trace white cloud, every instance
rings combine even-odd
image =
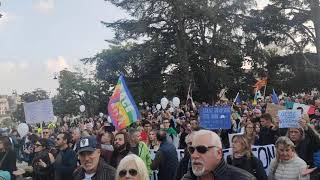
[[[27,62],[19,62],[7,61],[3,61],[5,62],[0,62],[0,70],[1,72],[5,72],[10,73],[23,70],[27,69],[29,66]]]
[[[44,13],[48,14],[52,12],[54,8],[54,0],[39,0],[37,4],[35,4],[35,9],[36,9],[41,12]]]
[[[58,72],[64,69],[69,69],[70,67],[66,60],[63,56],[60,56],[56,59],[46,61],[46,66],[48,71],[51,72]]]

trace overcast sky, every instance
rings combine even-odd
[[[87,57],[91,57],[102,50],[108,48],[108,44],[104,40],[113,38],[113,32],[102,25],[100,21],[106,21],[108,22],[128,16],[123,12],[104,0],[1,0],[0,12],[3,16],[0,20],[0,95],[11,94],[14,89],[20,94],[31,91],[37,88],[41,88],[55,94],[55,90],[58,86],[57,80],[53,80],[54,73],[58,72],[64,68],[73,69],[76,67],[84,68],[79,59]],[[267,0],[258,0],[260,7],[266,4]]]

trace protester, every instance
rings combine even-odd
[[[69,149],[69,144],[71,141],[71,136],[68,132],[63,132],[58,135],[56,139],[56,146],[58,149],[58,153],[55,159],[53,164],[54,170],[54,178],[55,180],[72,179],[72,174],[75,169],[77,165],[77,160],[75,151],[70,148]]]
[[[118,165],[121,160],[122,159],[129,154],[131,154],[130,150],[131,148],[129,140],[127,133],[121,132],[117,132],[115,136],[114,146],[114,150],[112,154],[111,160],[110,161],[110,165],[114,167],[115,168],[117,168]]]
[[[51,180],[54,178],[53,173],[54,169],[53,168],[52,163],[54,160],[53,154],[49,153],[49,145],[50,147],[48,140],[43,138],[37,141],[34,146],[35,146],[35,151],[34,149],[35,155],[35,156],[32,163],[33,171],[33,179],[36,180]]]
[[[159,145],[157,140],[156,138],[157,130],[151,130],[149,134],[149,141],[148,139],[149,144],[148,145],[149,149],[151,149],[157,151],[159,149]]]
[[[47,139],[47,142],[49,149],[54,147],[55,146],[55,142],[54,141],[51,137],[52,133],[51,135],[51,131],[48,127],[44,126],[46,127],[43,127],[42,134],[44,139]]]
[[[139,138],[140,136],[140,132],[135,129],[130,129],[129,131],[130,139],[130,143],[131,147],[130,151],[134,154],[138,156],[142,159],[146,166],[148,170],[150,177],[152,173],[151,168],[151,164],[152,162],[148,147],[147,146],[142,140],[141,142]]]
[[[143,129],[140,134],[140,140],[147,144],[148,144],[148,136],[150,132],[152,129],[152,127],[150,121],[146,120],[147,121],[143,121],[142,126],[143,124]]]
[[[249,173],[241,169],[227,164],[223,158],[222,145],[219,136],[215,133],[211,131],[205,130],[201,130],[197,132],[196,131],[192,139],[192,145],[188,149],[191,155],[192,169],[189,169],[187,173],[184,177],[184,180],[193,180],[200,179],[204,180],[209,179],[222,180],[255,180],[255,177]]]
[[[178,165],[178,161],[177,152],[175,146],[171,143],[167,142],[167,134],[165,131],[161,130],[157,133],[157,141],[159,142],[160,146],[159,150],[158,150],[152,163],[151,169],[154,170],[158,170],[158,180],[163,180],[174,179],[176,171]]]
[[[163,121],[163,128],[166,132],[167,136],[167,141],[170,143],[174,144],[176,148],[177,148],[179,144],[178,135],[176,131],[176,130],[171,127],[170,126],[170,120],[166,118],[164,118]]]
[[[124,180],[128,179],[135,180],[149,180],[149,174],[144,162],[143,161],[143,160],[134,154],[130,154],[122,159],[119,164],[116,175],[116,180]]]
[[[276,148],[276,158],[272,160],[270,165],[268,177],[269,180],[291,179],[294,180],[308,180],[310,179],[309,175],[305,175],[303,174],[303,170],[307,168],[307,165],[305,161],[298,157],[295,151],[295,147],[294,143],[287,137],[283,136],[279,137],[275,144]]]
[[[266,113],[260,117],[260,122],[262,127],[261,127],[259,135],[259,139],[260,145],[263,145],[274,144],[277,139],[280,135],[278,127],[276,123],[274,125],[272,122],[272,117],[270,114]]]
[[[233,154],[228,156],[227,159],[227,163],[234,166],[245,170],[253,175],[259,180],[266,180],[268,179],[262,163],[262,162],[253,155],[251,147],[251,144],[249,143],[244,135],[234,135],[232,139],[232,152]]]
[[[114,141],[114,135],[110,132],[103,130],[101,133],[101,130],[97,136],[97,140],[101,145],[101,157],[106,161],[104,162],[110,163],[113,151],[114,151],[113,145]]]
[[[72,145],[71,147],[75,152],[76,150],[76,145],[77,141],[81,138],[81,132],[79,128],[74,128],[72,131],[72,142],[71,140]]]
[[[104,162],[104,161],[100,156],[101,151],[101,147],[99,143],[97,141],[95,137],[82,137],[77,143],[77,153],[79,157],[81,165],[73,174],[74,180],[84,180],[82,179],[89,180],[114,180],[115,178],[115,174],[116,170],[112,167]]]
[[[244,135],[246,139],[249,143],[251,145],[256,145],[260,144],[259,141],[259,137],[256,133],[255,125],[253,123],[249,122],[244,126]]]
[[[12,147],[11,143],[8,137],[4,136],[0,136],[0,170],[9,172],[11,175],[11,179],[15,179],[14,178],[13,172],[17,170],[16,163],[16,154]]]
[[[192,139],[195,132],[195,131],[187,135],[185,142],[187,145],[184,151],[184,155],[182,159],[180,161],[176,172],[176,176],[175,179],[177,180],[181,180],[182,177],[183,179],[184,174],[186,174],[190,165],[190,155],[188,151],[188,147],[192,145]]]

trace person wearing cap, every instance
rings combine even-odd
[[[103,158],[100,157],[101,151],[101,145],[99,144],[94,136],[90,136],[88,137],[84,137],[80,139],[77,143],[77,153],[79,157],[81,165],[73,174],[73,179],[76,180],[114,180],[115,178],[115,174],[116,170],[112,167],[106,163],[104,162]]]

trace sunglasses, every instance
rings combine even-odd
[[[203,154],[204,154],[208,151],[209,151],[210,148],[218,147],[216,146],[211,146],[205,147],[207,146],[199,145],[201,146],[192,147],[194,146],[189,146],[188,149],[189,153],[192,154],[195,152],[196,149],[198,153]]]
[[[119,172],[119,176],[122,177],[126,176],[127,175],[127,171],[131,176],[136,176],[138,173],[136,169],[131,169],[127,170],[122,170]]]
[[[43,134],[49,134],[49,132],[43,132]]]

